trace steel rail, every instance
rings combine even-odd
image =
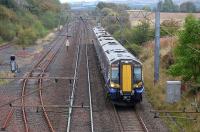
[[[124,126],[119,113],[117,111],[116,106],[115,108],[114,104],[112,104],[114,109],[114,113],[117,119],[118,124],[121,132],[131,131],[135,131],[133,130],[124,130],[125,127],[126,129],[126,126]],[[149,132],[147,127],[143,120],[139,115],[136,110],[134,112],[138,121],[141,126],[143,131],[145,132]]]
[[[25,105],[25,107],[37,107],[38,108],[43,107],[43,106],[47,108],[47,107],[50,108],[69,108],[69,105],[42,105],[44,106],[40,105]],[[90,106],[82,105],[75,105],[71,107],[75,108],[90,108]],[[21,107],[21,105],[14,105],[13,104],[12,109],[15,107]],[[42,88],[41,87],[41,89],[42,89]]]
[[[87,44],[86,42],[86,59],[87,67],[88,81],[89,96],[89,103],[90,109],[90,113],[91,127],[91,131],[94,132],[94,128],[93,115],[92,101],[91,90],[90,74],[89,68],[88,57],[87,47],[88,49]],[[89,37],[88,32],[87,33],[87,37]],[[85,27],[86,29],[87,32],[87,26]],[[87,40],[88,42],[88,39]]]
[[[26,78],[23,79],[23,83],[21,95],[22,99],[21,97],[21,103],[22,113],[25,129],[26,132],[27,132],[29,131],[27,118],[25,109],[24,104],[25,106],[25,98],[24,100],[25,94],[25,90],[27,82],[35,68],[36,68],[47,55],[53,48],[53,46],[52,46],[45,55],[41,57],[37,63],[36,63],[32,69],[28,74]],[[12,108],[8,115],[7,114],[6,119],[3,125],[2,129],[6,129],[6,127],[7,127],[10,120],[12,116],[14,111],[13,108]],[[52,43],[58,40],[59,39],[55,39]]]
[[[28,74],[26,78],[21,78],[19,79],[23,79],[23,85],[22,89],[21,98],[16,99],[16,100],[21,99],[21,106],[22,110],[23,118],[25,129],[25,131],[29,131],[27,118],[26,116],[25,105],[25,101],[24,97],[25,97],[32,94],[33,93],[37,92],[38,91],[42,91],[43,88],[42,87],[37,90],[32,92],[28,94],[25,94],[25,90],[26,84],[29,78],[30,79],[48,79],[48,78],[48,77],[35,77],[30,77],[32,73],[37,66],[38,65],[45,59],[53,48],[50,48],[48,52],[41,58],[43,60],[39,60],[35,67],[28,73]],[[14,111],[13,106],[10,111],[6,117],[6,119],[1,129],[4,130],[5,130],[8,125],[9,122],[11,117],[12,117]],[[58,51],[59,51],[60,47],[54,54],[54,55],[50,57],[50,61],[47,62],[49,63],[47,63],[45,68],[47,68],[47,67],[53,59]],[[49,77],[49,78],[50,78],[53,79],[70,79],[72,78],[62,77]],[[13,102],[12,100],[10,103]],[[6,79],[8,79],[7,77]],[[9,79],[11,79],[10,77]]]
[[[44,115],[48,125],[51,132],[55,132],[53,127],[51,123],[45,108],[44,103],[42,96],[42,90],[39,91],[40,101],[42,106],[43,112]],[[42,86],[42,79],[39,79],[39,87],[41,90]],[[41,76],[44,74],[42,73],[40,76]]]
[[[23,79],[54,79],[67,80],[71,80],[74,78],[72,77],[27,77],[29,78],[23,77],[0,77],[0,79],[18,79],[16,80]]]
[[[54,45],[55,46],[51,46],[51,47],[44,56],[42,56],[39,60],[34,66],[30,72],[28,73],[27,78],[28,79],[24,79],[23,83],[22,92],[21,96],[22,96],[21,100],[22,110],[23,121],[24,121],[25,132],[29,132],[30,131],[28,126],[28,122],[26,114],[25,105],[25,100],[24,96],[27,95],[24,93],[26,93],[25,91],[27,82],[29,78],[36,68],[41,65],[42,61],[46,60],[45,59],[52,51],[56,46]],[[49,126],[49,122],[45,114],[45,118],[47,121]],[[52,42],[59,41],[61,40],[57,38],[55,41]],[[50,63],[51,62],[47,63],[50,64]],[[48,66],[47,64],[46,68]],[[41,90],[42,89],[38,90],[41,91]],[[43,71],[44,73],[44,70]]]
[[[26,114],[25,107],[24,108],[25,104],[25,99],[23,98],[21,98],[21,102],[22,108],[21,106],[23,119],[24,122],[25,132],[29,132],[28,122]],[[24,79],[23,83],[21,96],[24,96],[25,94],[26,85],[28,80],[29,79]]]
[[[149,132],[147,127],[143,120],[140,116],[136,110],[136,115],[139,120],[139,121],[143,128],[145,132]]]
[[[72,86],[72,90],[70,98],[70,102],[68,116],[67,128],[67,132],[70,132],[71,127],[71,123],[72,115],[73,107],[75,95],[75,88],[77,81],[75,78],[77,78],[78,74],[78,70],[79,66],[78,65],[80,58],[80,44],[79,44],[76,57],[76,61],[74,75],[73,85]],[[80,32],[77,33],[75,39],[77,36],[80,36]],[[77,29],[76,30],[76,25],[75,28],[76,32],[79,28]],[[75,40],[74,43],[75,45]],[[78,22],[80,23],[80,21]],[[79,25],[80,28],[80,24]],[[79,38],[81,37],[77,37]],[[77,39],[76,41],[78,41]]]
[[[74,78],[77,78],[78,65],[80,50],[80,45],[78,48],[76,59],[75,71],[73,84],[72,89],[70,100],[70,104],[69,109],[68,117],[67,132],[70,132],[71,120],[72,112],[72,108],[74,101],[75,89],[76,81],[78,81]]]
[[[6,127],[7,129],[8,123],[9,123],[14,112],[14,108],[11,108],[9,112],[6,117],[5,122],[4,122],[2,127],[1,130],[4,131],[5,131]]]
[[[62,44],[62,43],[59,45],[54,47],[54,48],[53,52],[49,52],[48,54],[48,58],[46,58],[46,59],[42,66],[43,70],[42,68],[43,71],[40,75],[40,77],[44,77],[43,76],[45,72],[45,71],[49,65],[55,57],[58,52],[59,51]],[[46,111],[46,108],[45,108],[43,99],[42,94],[42,83],[43,79],[39,79],[39,87],[40,91],[39,89],[40,102],[42,106],[43,112],[48,125],[51,132],[55,132],[55,131],[50,120]]]
[[[115,104],[112,104],[114,111],[115,116],[117,119],[118,124],[119,126],[120,132],[124,132],[123,126],[121,121],[120,118],[119,114],[118,114],[115,106],[113,105]]]

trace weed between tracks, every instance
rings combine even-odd
[[[163,64],[165,60],[163,60],[164,56],[170,52],[173,48],[176,42],[176,38],[162,38],[161,41],[161,48],[160,52],[161,56],[160,64],[161,62],[160,71],[160,80],[158,84],[154,86],[154,69],[154,46],[153,48],[154,43],[153,42],[149,42],[145,47],[140,57],[143,61],[144,77],[146,94],[149,101],[153,106],[155,110],[160,110],[179,111],[184,109],[185,107],[186,111],[195,111],[194,107],[190,104],[194,101],[194,97],[188,94],[188,92],[184,92],[182,95],[182,99],[178,102],[173,104],[169,104],[165,102],[166,94],[166,81],[171,80],[180,80],[180,78],[175,78],[167,74],[167,70]],[[164,117],[165,116],[169,116],[169,115],[164,114],[160,114],[160,116],[163,116],[163,118],[162,118],[164,121],[168,126],[172,132],[177,132],[183,129],[187,132],[191,132],[195,131],[196,132],[200,131],[200,124],[197,122],[200,122],[200,118],[199,114],[170,114],[170,116],[172,116],[176,116],[180,118],[164,118]],[[197,120],[182,119],[182,118],[179,117],[189,118],[197,118]]]

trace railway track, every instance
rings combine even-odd
[[[114,110],[119,126],[121,132],[148,132],[148,130],[145,124],[142,119],[137,112],[137,111],[132,108],[120,107],[115,106],[113,105]]]
[[[52,42],[52,46],[41,56],[33,67],[23,80],[21,95],[21,114],[18,114],[22,116],[23,126],[25,132],[34,131],[35,131],[35,126],[31,128],[30,122],[34,122],[34,120],[41,120],[43,119],[46,123],[43,123],[39,125],[49,127],[44,130],[50,130],[48,131],[54,132],[54,129],[51,123],[45,108],[42,94],[43,84],[43,80],[41,77],[45,76],[45,72],[49,65],[55,57],[59,50],[65,40],[65,37],[59,36]],[[33,115],[31,115],[30,108],[26,108],[26,105],[30,105],[28,104],[33,105],[41,105],[42,111],[42,113],[41,114],[37,113],[37,116]],[[11,119],[14,112],[14,108],[12,107],[7,116],[5,119],[2,129],[3,131],[7,127],[9,122]],[[37,95],[33,94],[35,95],[25,96],[30,93],[34,87],[30,88],[29,84],[29,81],[33,81],[37,83],[36,90],[38,90],[38,95],[37,100],[36,97]],[[37,79],[29,79],[33,77],[39,78]],[[34,116],[37,117],[34,119]],[[62,32],[65,33],[65,32],[66,31]],[[41,128],[36,128],[39,129]]]
[[[39,61],[32,71],[28,74],[28,78],[33,76],[39,77],[43,77],[45,73],[45,71],[58,52],[60,48],[64,41],[64,39],[60,39],[58,38],[57,42],[56,40],[56,45],[53,45],[47,53],[47,54],[43,55],[45,56],[40,60]],[[44,117],[47,123],[48,127],[51,132],[54,132],[54,129],[51,123],[45,108],[43,99],[42,94],[42,83],[43,79],[39,79],[38,82],[38,89],[40,89],[39,92],[39,97],[40,103],[42,107],[42,112],[43,110]],[[21,102],[22,108],[23,121],[24,121],[25,132],[29,132],[30,130],[29,126],[28,125],[28,119],[26,110],[25,105],[25,98],[22,98]],[[26,93],[26,91],[27,83],[28,79],[26,79],[23,82],[22,95],[23,97]],[[41,70],[40,74],[39,72],[38,74],[38,70]],[[36,73],[35,71],[36,69]]]
[[[80,38],[75,42],[79,44],[77,54],[76,61],[76,65],[74,74],[74,79],[73,86],[71,94],[71,98],[69,110],[69,116],[68,121],[67,132],[74,131],[85,131],[89,132],[89,131],[93,132],[94,131],[92,106],[91,92],[90,85],[90,76],[88,60],[87,47],[88,41],[87,37],[88,37],[86,24],[81,18],[79,21],[79,28],[77,28],[77,38]],[[81,106],[77,108],[76,106]],[[77,81],[75,78],[78,78]]]

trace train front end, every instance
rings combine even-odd
[[[132,60],[121,60],[116,63],[114,63],[111,65],[110,72],[110,78],[107,83],[108,93],[109,96],[113,103],[114,102],[116,104],[134,104],[142,101],[142,94],[144,90],[143,78],[142,73],[142,66],[141,64],[137,62],[133,62]]]

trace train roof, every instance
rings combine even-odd
[[[136,57],[129,52],[128,52],[126,48],[125,48],[114,38],[107,32],[105,30],[103,27],[94,27],[93,30],[99,42],[99,43],[104,51],[110,63],[111,64],[116,61],[121,60],[132,60],[138,62],[138,63],[142,64]]]

